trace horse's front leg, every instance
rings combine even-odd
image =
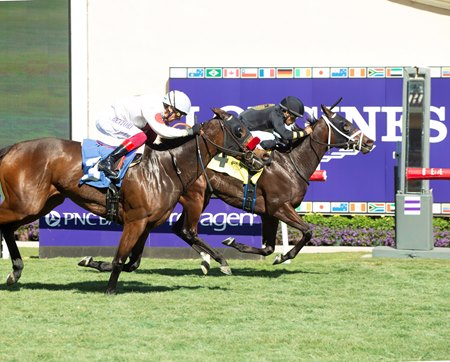
[[[238,242],[232,237],[226,239],[222,242],[223,244],[234,248],[239,251],[243,253],[247,253],[260,255],[265,256],[271,255],[275,250],[276,236],[279,220],[273,216],[267,215],[261,215],[262,221],[262,248],[258,248],[246,245]]]
[[[228,263],[221,253],[214,249],[198,236],[197,229],[198,221],[189,222],[188,220],[193,220],[186,215],[186,209],[184,209],[182,215],[173,227],[174,233],[182,239],[196,251],[200,254],[203,260],[201,265],[202,271],[205,275],[208,274],[210,267],[209,258],[212,258],[220,264],[220,271],[227,275],[231,275],[232,273]],[[188,215],[192,217],[194,215],[190,214]]]
[[[15,284],[20,279],[24,265],[23,261],[15,240],[14,234],[14,230],[10,228],[4,228],[0,230],[0,243],[3,237],[4,237],[6,244],[8,248],[12,264],[13,269],[8,276],[6,282],[8,286]]]
[[[200,254],[203,259],[201,266],[202,270],[205,275],[209,272],[210,266],[209,261],[209,257],[211,257],[220,264],[220,269],[223,274],[231,275],[231,270],[226,260],[223,255],[214,249],[198,236],[198,225],[202,211],[205,209],[209,202],[211,195],[207,190],[207,186],[205,177],[201,175],[180,198],[179,201],[183,207],[183,212],[181,216],[175,224],[172,229],[174,233],[186,242],[196,251]]]
[[[144,243],[148,236],[150,229],[145,219],[134,222],[125,224],[120,240],[118,249],[112,263],[112,269],[109,281],[106,290],[106,294],[115,294],[117,286],[118,279],[124,267],[125,262],[134,247],[144,239]]]
[[[286,254],[277,256],[272,264],[280,264],[284,262],[289,259],[293,259],[307,243],[311,239],[312,235],[312,231],[310,226],[302,220],[295,210],[292,205],[288,204],[284,204],[284,206],[277,211],[276,215],[280,220],[293,227],[300,231],[303,235],[301,240],[291,249]]]

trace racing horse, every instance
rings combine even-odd
[[[313,131],[310,136],[295,142],[292,149],[287,152],[274,151],[272,161],[265,169],[258,181],[257,185],[254,212],[262,217],[262,240],[263,248],[255,248],[238,242],[232,237],[225,239],[224,244],[234,248],[241,252],[268,256],[274,252],[278,225],[280,220],[300,231],[302,236],[301,240],[287,253],[276,257],[273,264],[279,264],[289,259],[293,259],[312,237],[311,227],[303,221],[295,210],[302,202],[309,186],[309,178],[317,168],[326,151],[332,147],[341,148],[354,148],[365,154],[372,150],[374,142],[364,134],[355,126],[343,117],[322,105],[323,115],[313,125]],[[204,247],[201,251],[199,245],[207,244],[198,236],[197,227],[202,211],[206,208],[213,193],[230,205],[238,208],[242,207],[244,195],[242,181],[222,173],[206,168],[207,182],[204,176],[199,177],[181,196],[180,203],[183,207],[182,215],[174,225],[173,230],[177,235],[199,252],[205,251]],[[94,261],[91,257],[87,257],[81,261],[79,265],[94,268],[101,271],[111,270],[111,263]],[[213,252],[205,252],[221,265],[220,270],[226,274],[231,274],[231,270],[226,260],[220,252],[211,248]],[[205,260],[202,264],[202,269],[205,274],[209,271],[209,263]],[[211,188],[207,187],[208,182]]]
[[[115,293],[119,276],[122,270],[131,271],[139,266],[133,262],[124,264],[129,255],[134,255],[134,260],[140,259],[145,242],[151,230],[164,222],[169,216],[181,195],[198,178],[202,171],[202,164],[206,163],[220,151],[225,151],[225,141],[230,142],[234,149],[242,149],[242,144],[235,144],[248,138],[249,132],[237,118],[219,109],[212,109],[216,114],[214,118],[202,124],[200,136],[168,140],[160,150],[153,150],[146,146],[140,165],[129,169],[122,182],[118,213],[118,222],[123,225],[123,231],[114,257],[106,293],[111,294]],[[0,207],[0,240],[3,235],[10,253],[12,264],[12,270],[7,278],[7,284],[11,285],[17,282],[21,276],[24,264],[14,237],[15,230],[20,226],[31,222],[48,213],[67,198],[89,211],[103,217],[107,216],[106,197],[106,189],[98,189],[84,184],[80,185],[80,179],[83,175],[81,160],[81,146],[79,142],[54,138],[44,138],[18,143],[0,150],[0,195],[3,195]],[[198,248],[210,253],[209,245],[202,248],[201,241]]]

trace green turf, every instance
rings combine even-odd
[[[201,276],[198,260],[169,260],[145,259],[137,272],[121,274],[117,296],[103,295],[109,275],[76,266],[77,258],[37,259],[35,250],[23,248],[25,267],[21,281],[14,287],[0,286],[2,332],[0,336],[0,355],[3,361],[23,360],[30,361],[92,360],[133,361],[393,361],[445,360],[450,358],[450,311],[449,262],[444,260],[367,259],[362,253],[300,254],[290,265],[271,266],[272,257],[262,261],[230,261],[234,276],[222,276],[215,265],[208,277]],[[6,276],[10,269],[10,261],[1,260],[0,273]]]

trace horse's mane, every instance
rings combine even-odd
[[[0,159],[4,157],[5,153],[6,155],[12,147],[14,145],[10,145],[1,149],[0,150]]]

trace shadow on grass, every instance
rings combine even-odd
[[[18,292],[22,290],[35,290],[58,291],[76,291],[82,293],[104,293],[107,286],[107,281],[86,281],[82,282],[70,283],[64,284],[42,283],[19,283],[12,286],[1,288],[0,289],[11,292]],[[193,290],[202,289],[226,291],[228,288],[205,286],[184,286],[180,285],[172,286],[162,286],[150,285],[135,281],[122,283],[119,281],[117,290],[117,294],[132,293],[152,293],[171,292],[179,290]]]
[[[296,270],[290,270],[276,267],[272,270],[260,270],[249,268],[241,268],[237,267],[232,269],[232,276],[236,276],[268,278],[277,278],[283,275],[308,274],[329,274],[325,272],[320,272]],[[132,273],[141,274],[146,274],[168,276],[201,276],[203,275],[200,269],[185,269],[163,268],[159,268],[157,269],[138,269]],[[227,277],[217,268],[211,268],[207,276],[214,277]],[[110,271],[100,271],[96,269],[83,266],[79,266],[89,272],[96,273],[100,272],[103,273],[110,273]]]
[[[271,278],[278,278],[284,275],[309,274],[329,274],[327,273],[308,271],[296,270],[282,269],[278,268],[273,270],[261,270],[250,268],[241,268],[237,267],[232,269],[232,275],[230,276],[225,275],[217,268],[211,268],[207,276],[216,277],[231,277],[235,276],[240,277],[248,277]],[[203,275],[200,270],[192,269],[184,269],[163,268],[159,269],[139,269],[135,272],[138,274],[153,274],[167,276]]]

